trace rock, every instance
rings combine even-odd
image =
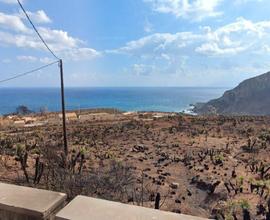
[[[146,168],[145,170],[144,168],[144,172],[151,171],[151,169],[150,168]]]
[[[157,177],[161,180],[165,180],[167,178],[164,176],[160,175]]]
[[[174,182],[170,184],[170,187],[173,189],[177,189],[179,187],[179,183]]]
[[[175,157],[172,159],[174,160],[172,161],[177,163],[181,161],[181,158],[177,157]]]
[[[172,175],[168,172],[164,172],[166,173],[162,173],[161,175],[166,176],[170,176]]]
[[[161,181],[156,181],[157,186],[158,185],[162,185]]]
[[[204,170],[204,166],[197,166],[193,169],[196,171],[203,172]]]
[[[141,144],[140,145],[136,145],[132,148],[132,152],[134,152],[139,153],[139,152],[143,153],[148,150],[149,150],[149,148]]]
[[[270,101],[269,97],[270,87],[270,72],[266,73],[246,80],[242,82],[235,88],[231,90],[226,91],[223,96],[217,99],[212,100],[206,103],[198,103],[193,110],[195,112],[199,114],[211,114],[234,115],[269,115],[270,111]]]
[[[180,199],[179,199],[175,199],[175,203],[179,203],[180,205],[181,201]]]

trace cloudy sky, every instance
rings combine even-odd
[[[22,2],[39,31],[55,53],[64,60],[65,81],[67,86],[218,86],[230,87],[234,86],[244,79],[263,73],[270,70],[270,19],[269,15],[270,5],[270,0],[45,0],[23,0]],[[16,0],[0,0],[0,80],[7,77],[41,66],[54,61],[54,57],[46,50],[33,31],[17,5]],[[18,79],[0,86],[24,86],[59,86],[58,66],[54,65],[35,74]]]

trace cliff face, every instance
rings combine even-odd
[[[253,78],[248,79],[242,82],[235,88],[231,90],[226,91],[223,96],[217,99],[212,100],[204,104],[200,104],[195,106],[194,111],[199,114],[213,114],[236,115],[270,115],[270,72],[261,75]]]

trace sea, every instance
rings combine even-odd
[[[190,112],[191,106],[189,105],[201,102],[206,102],[212,99],[220,97],[228,88],[204,87],[119,87],[92,87],[90,88],[65,88],[65,92],[66,106],[67,110],[74,110],[106,108],[114,108],[125,111],[150,111],[173,112]],[[0,115],[8,114],[15,112],[17,107],[21,105],[25,105],[31,110],[37,112],[41,109],[51,111],[61,111],[61,97],[60,88],[0,88]]]

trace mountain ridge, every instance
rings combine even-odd
[[[261,75],[247,79],[243,81],[237,86],[233,89],[224,92],[224,94],[219,98],[211,100],[206,103],[200,103],[196,104],[194,108],[194,112],[198,114],[211,114],[234,115],[270,115],[270,71]]]

